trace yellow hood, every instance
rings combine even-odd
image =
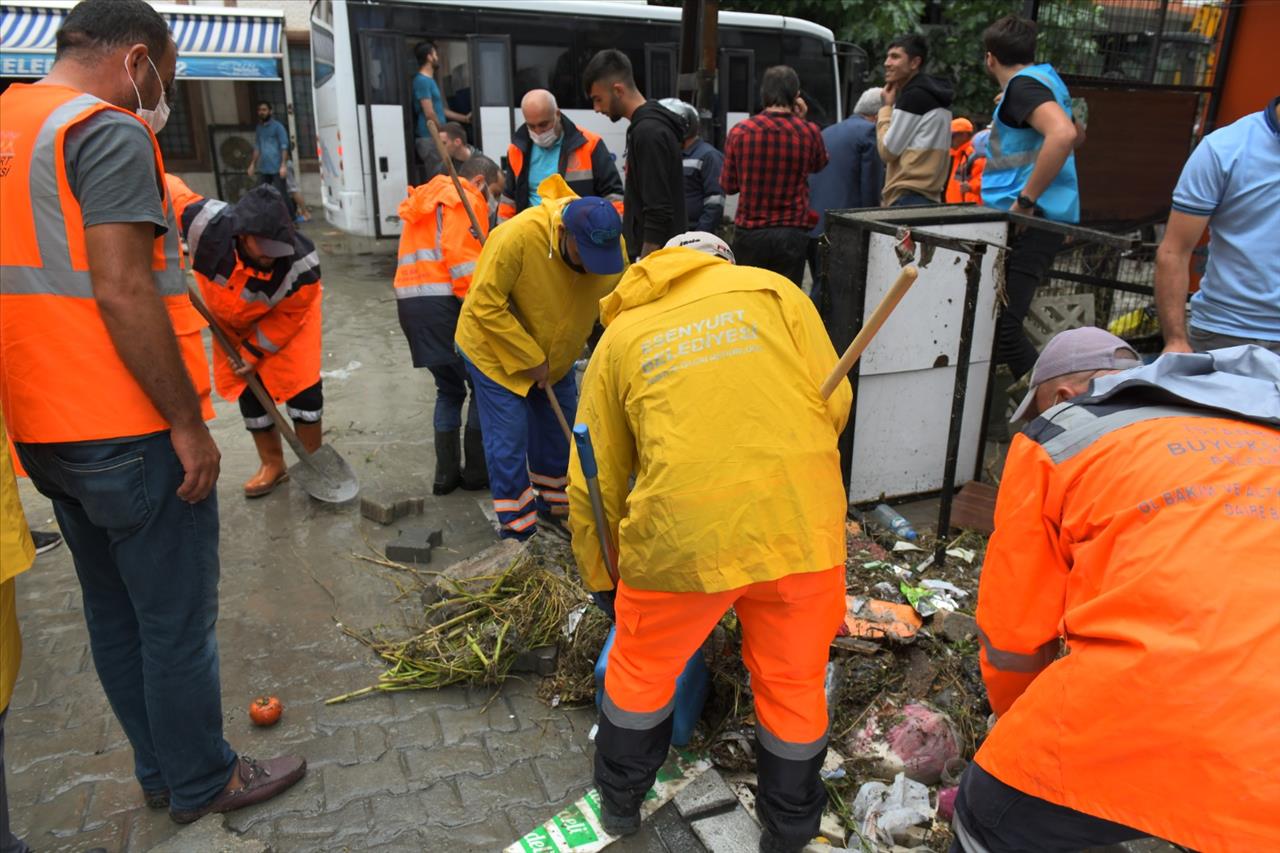
[[[629,267],[614,290],[600,301],[601,323],[607,326],[623,311],[653,302],[665,296],[676,281],[682,277],[711,265],[729,263],[724,260],[693,249],[681,247],[672,247],[656,251]]]

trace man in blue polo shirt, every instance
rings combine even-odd
[[[1254,343],[1280,354],[1280,100],[1278,96],[1264,108],[1206,136],[1187,161],[1173,194],[1172,210],[1158,251],[1155,284],[1156,300],[1167,352],[1201,351]],[[1187,320],[1190,258],[1207,225],[1210,235],[1209,260],[1198,292],[1190,298],[1190,324]]]

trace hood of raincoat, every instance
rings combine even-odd
[[[600,315],[602,324],[607,326],[623,311],[658,300],[665,296],[677,282],[690,274],[709,266],[729,263],[724,260],[693,249],[681,247],[673,247],[659,250],[648,255],[643,262],[632,265],[613,291],[600,301]]]
[[[418,222],[428,215],[434,216],[437,205],[460,206],[462,202],[450,177],[446,175],[438,175],[425,184],[411,188],[407,198],[399,204],[398,213],[401,220],[411,224]],[[477,217],[483,220],[488,214],[488,206],[483,194],[469,181],[459,181]]]

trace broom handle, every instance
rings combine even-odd
[[[919,273],[915,266],[904,267],[891,288],[875,309],[848,347],[838,363],[821,386],[820,392],[823,399],[828,399],[837,386],[847,375],[892,312],[915,281]]]

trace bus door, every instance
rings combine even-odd
[[[476,134],[475,145],[498,163],[507,150],[515,131],[515,113],[519,105],[513,102],[510,37],[503,35],[469,35],[468,39],[472,89],[472,125]]]
[[[398,236],[402,231],[397,207],[405,198],[410,181],[407,126],[411,97],[405,72],[407,58],[404,53],[404,40],[402,34],[386,31],[365,31],[360,34],[361,46],[364,109],[360,118],[364,126],[368,160],[364,165],[367,186],[372,186],[375,235],[381,237]]]

